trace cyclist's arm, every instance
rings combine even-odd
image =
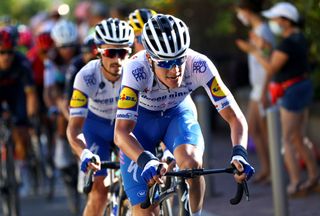
[[[81,116],[73,116],[75,117],[70,117],[67,128],[67,137],[70,144],[73,150],[79,158],[84,148],[85,149],[86,148],[86,144],[79,138],[79,136],[82,132],[82,128],[85,120],[85,118]]]
[[[117,146],[131,159],[136,162],[138,158],[144,150],[143,148],[137,140],[132,133],[136,123],[132,120],[121,119],[117,119],[115,124],[114,141]]]
[[[242,146],[246,149],[247,145],[248,135],[248,126],[245,118],[236,102],[232,103],[227,107],[221,110],[219,113],[222,117],[229,125],[231,132],[231,138],[232,144],[233,146],[237,145],[241,145]]]
[[[38,110],[38,101],[35,88],[30,86],[28,87],[26,87],[25,90],[27,106],[27,113],[29,117],[35,116],[37,114]]]

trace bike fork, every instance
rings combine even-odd
[[[179,202],[179,216],[190,216],[192,215],[190,203],[189,198],[189,186],[185,179],[178,177],[177,194],[178,194]]]

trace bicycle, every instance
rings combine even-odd
[[[1,197],[2,203],[1,201],[2,211],[4,216],[18,216],[20,212],[19,210],[20,206],[19,196],[18,191],[19,185],[17,180],[15,168],[14,151],[14,144],[12,138],[11,130],[12,126],[11,121],[12,120],[10,114],[8,104],[2,101],[0,109],[0,189]]]
[[[171,180],[169,186],[165,186],[161,188],[158,184],[148,187],[147,196],[144,202],[140,206],[145,209],[152,205],[159,205],[160,209],[160,215],[168,215],[163,208],[163,203],[167,201],[173,195],[177,194],[178,198],[179,206],[179,216],[187,216],[192,215],[191,209],[189,201],[189,189],[187,184],[186,179],[204,175],[222,173],[226,173],[233,174],[238,172],[235,167],[229,167],[231,168],[217,169],[189,169],[177,171],[168,172],[164,175]],[[247,201],[249,201],[249,193],[248,186],[245,180],[242,184],[238,183],[236,194],[231,200],[230,198],[230,204],[234,205],[238,204],[241,200],[245,191]]]
[[[122,182],[122,179],[120,175],[116,175],[115,170],[119,170],[120,166],[120,162],[110,161],[102,161],[101,164],[101,169],[108,169],[111,171],[110,172],[106,178],[109,178],[108,183],[104,186],[108,187],[109,185],[108,200],[106,211],[106,215],[115,216],[127,216],[131,215],[131,211],[129,201],[125,193]],[[94,180],[94,171],[90,169],[86,177],[85,182],[83,189],[83,192],[88,195],[91,191]]]

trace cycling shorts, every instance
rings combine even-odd
[[[96,115],[89,111],[83,127],[83,133],[87,144],[87,148],[95,154],[99,155],[101,161],[106,161],[110,160],[110,154],[111,146],[114,145],[113,139],[114,133],[114,123],[107,119],[102,118]],[[105,176],[107,175],[107,171],[108,170],[104,169],[103,170],[97,171],[95,175],[98,176]]]
[[[155,147],[160,143],[158,142],[163,141],[168,149],[172,152],[180,145],[185,144],[191,144],[204,151],[204,141],[200,126],[196,118],[196,113],[192,108],[193,104],[191,104],[185,99],[181,104],[164,112],[160,111],[150,111],[139,106],[139,116],[133,133],[145,150],[155,153]],[[139,166],[120,151],[121,172],[124,182],[125,191],[132,205],[137,205],[145,200],[147,186],[141,177],[142,168],[137,167]]]

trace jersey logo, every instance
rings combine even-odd
[[[197,61],[193,63],[193,72],[196,73],[203,73],[207,70],[207,66],[206,61]]]
[[[70,101],[70,107],[73,108],[79,108],[86,107],[88,102],[87,96],[82,92],[80,90],[74,89],[73,92],[72,97]]]
[[[124,86],[121,91],[120,94],[118,102],[118,108],[123,109],[131,109],[131,110],[137,107],[138,101],[137,91],[128,87]]]
[[[132,71],[132,73],[137,82],[142,81],[140,80],[145,80],[146,78],[146,72],[145,72],[143,67],[139,67],[141,68],[138,68]]]
[[[214,78],[213,78],[209,81],[207,85],[209,86],[210,90],[210,91],[212,95],[215,100],[216,101],[217,101],[223,98],[228,94],[225,93],[227,92],[223,90],[225,89],[222,89],[217,80],[215,76]]]

